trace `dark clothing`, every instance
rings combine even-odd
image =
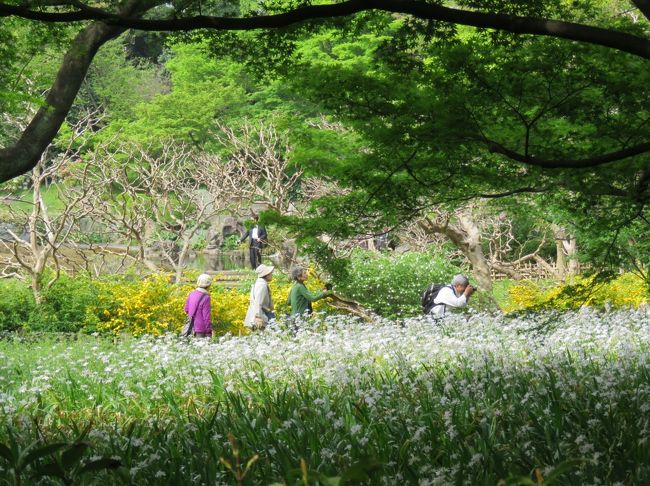
[[[256,269],[262,262],[261,250],[267,245],[267,233],[264,227],[259,225],[255,225],[242,236],[239,241],[240,243],[244,241],[248,238],[250,238],[250,245],[249,249],[250,261],[252,269]],[[257,230],[257,238],[253,238],[253,234],[255,229]]]
[[[267,243],[267,233],[264,227],[260,225],[255,225],[250,229],[245,232],[242,236],[239,241],[240,243],[244,241],[250,237],[250,246],[256,246],[260,248],[264,248]],[[257,229],[257,239],[253,238],[252,236],[255,229]]]
[[[311,314],[311,302],[321,299],[327,296],[326,292],[311,293],[306,287],[304,283],[296,282],[291,289],[289,293],[287,302],[291,307],[291,315],[301,315],[306,313]]]
[[[252,269],[256,269],[261,263],[262,262],[261,249],[255,246],[251,245],[249,248],[249,254],[250,262]]]

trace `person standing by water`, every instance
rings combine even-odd
[[[245,326],[253,330],[259,330],[263,329],[268,325],[269,321],[275,317],[273,304],[269,284],[272,280],[274,267],[261,264],[255,270],[258,278],[252,286],[250,294],[250,302],[244,322]]]
[[[319,300],[326,297],[331,294],[327,289],[320,292],[312,293],[306,287],[305,282],[308,278],[306,269],[302,267],[293,267],[290,272],[291,279],[295,282],[290,291],[288,296],[287,303],[291,308],[291,316],[308,315],[312,315],[312,302]]]
[[[250,238],[249,251],[251,267],[255,270],[261,263],[261,259],[262,257],[261,252],[267,243],[267,232],[265,228],[258,224],[259,217],[256,213],[253,216],[254,223],[253,227],[246,231],[246,233],[240,238],[239,243],[241,243],[247,239],[245,238]]]
[[[197,280],[197,288],[190,293],[187,298],[184,309],[187,315],[194,317],[193,334],[196,337],[212,337],[211,310],[211,304],[209,290],[213,278],[208,274],[200,274]]]

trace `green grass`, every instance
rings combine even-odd
[[[31,211],[32,205],[32,190],[22,190],[11,195],[17,199],[21,199],[27,202],[11,201],[0,206],[0,218],[8,218],[11,214],[11,209],[22,212],[27,212]],[[53,184],[42,189],[42,194],[44,202],[49,211],[51,216],[57,215],[63,210],[64,206],[58,195],[58,190],[56,184]]]

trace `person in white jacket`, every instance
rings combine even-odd
[[[466,306],[470,297],[475,290],[469,283],[468,278],[463,275],[456,275],[452,280],[451,285],[441,288],[434,300],[434,306],[431,311],[431,314],[436,317],[441,317],[447,314],[449,308],[460,308]]]
[[[268,324],[270,319],[274,317],[274,309],[270,289],[268,284],[272,279],[274,267],[262,264],[257,267],[255,271],[258,277],[251,289],[249,306],[247,312],[244,322],[245,326],[254,330],[264,329]]]

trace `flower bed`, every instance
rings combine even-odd
[[[306,324],[295,334],[280,328],[242,337],[225,336],[213,341],[180,339],[174,336],[115,339],[88,336],[73,340],[14,340],[0,342],[0,443],[20,449],[36,439],[40,443],[86,441],[96,457],[115,457],[122,465],[115,470],[82,475],[86,483],[161,484],[264,484],[310,480],[324,484],[336,477],[369,478],[377,484],[491,484],[525,477],[537,484],[584,484],[646,484],[650,479],[650,314],[645,310],[610,313],[583,311],[514,319],[481,315],[452,317],[441,325],[423,318],[366,325],[349,318],[333,316]],[[37,476],[40,458],[21,474]],[[12,474],[10,461],[0,459],[1,474]]]

